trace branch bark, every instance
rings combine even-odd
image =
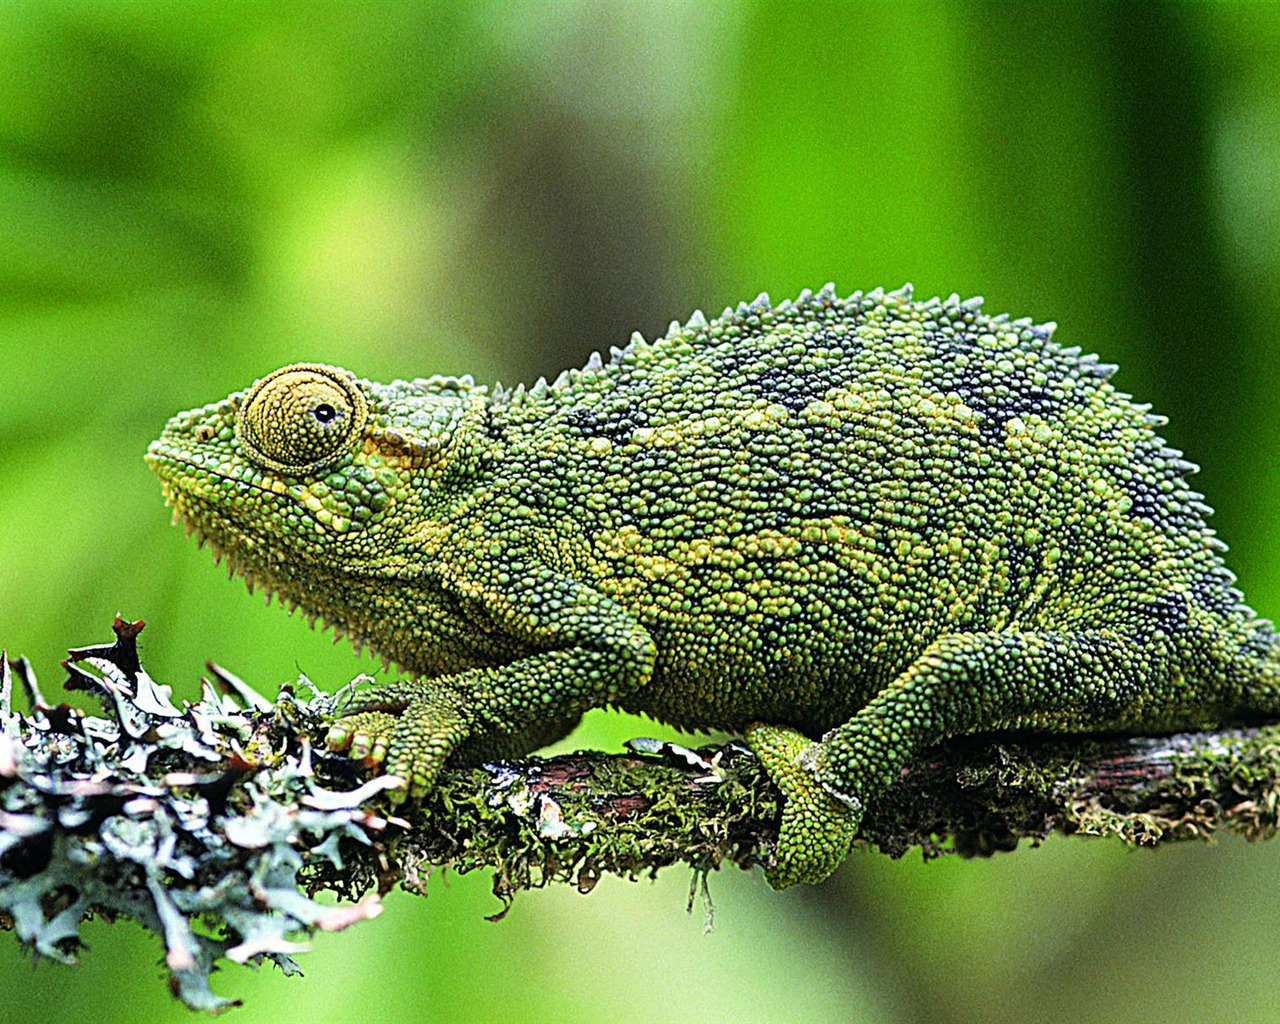
[[[776,837],[781,798],[752,755],[737,743],[696,751],[655,741],[635,741],[627,754],[588,753],[450,768],[419,808],[393,811],[385,801],[386,780],[366,780],[346,757],[323,754],[319,741],[351,688],[332,696],[316,693],[304,679],[269,701],[215,665],[200,702],[178,708],[139,665],[135,640],[142,624],[115,621],[116,643],[71,651],[66,687],[92,691],[105,706],[100,719],[47,702],[25,662],[4,662],[0,690],[0,919],[41,955],[74,961],[80,922],[89,915],[134,917],[163,938],[174,992],[191,1005],[215,1010],[230,1004],[207,986],[214,960],[274,960],[290,972],[297,933],[341,928],[379,912],[378,897],[397,883],[421,893],[432,869],[494,869],[494,891],[507,905],[520,889],[563,882],[588,892],[604,872],[635,878],[678,863],[690,866],[697,879],[727,863],[747,868],[767,861]],[[1254,839],[1273,836],[1280,818],[1280,725],[1161,737],[1003,735],[956,740],[932,750],[869,812],[859,841],[896,857],[918,845],[925,854],[988,855],[1054,833],[1116,836],[1137,846],[1238,832]],[[324,888],[355,902],[335,909],[309,900]],[[24,716],[11,711],[10,691],[17,681],[33,710]]]

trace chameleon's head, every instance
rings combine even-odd
[[[466,378],[437,378],[381,385],[359,380],[346,370],[318,364],[298,364],[282,368],[220,402],[174,416],[145,458],[162,480],[165,496],[188,528],[228,560],[232,570],[311,611],[325,614],[345,584],[357,578],[408,572],[406,552],[450,491],[449,481],[476,468],[472,424],[482,412],[485,392]]]

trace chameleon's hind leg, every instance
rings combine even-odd
[[[790,729],[758,723],[747,730],[747,739],[787,799],[775,859],[766,876],[774,887],[821,880],[834,869],[849,846],[867,804],[889,788],[925,748],[948,737],[1002,728],[1095,729],[1140,724],[1168,689],[1169,655],[1163,647],[1139,644],[1117,632],[1008,632],[947,635],[932,643],[910,667],[849,720],[815,743]]]
[[[745,732],[745,739],[785,797],[779,835],[771,863],[766,870],[766,876],[773,888],[783,888],[801,882],[817,882],[829,875],[846,855],[856,834],[862,817],[831,797],[819,783],[816,770],[823,753],[823,745],[790,728],[754,722]]]

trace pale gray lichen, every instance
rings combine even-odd
[[[369,845],[390,823],[361,805],[388,785],[381,779],[344,794],[319,786],[307,734],[344,697],[284,689],[274,704],[211,665],[226,694],[205,683],[200,701],[180,707],[138,665],[135,638],[142,624],[115,620],[116,643],[70,651],[68,689],[88,690],[102,701],[102,718],[47,703],[26,661],[3,662],[0,681],[0,921],[38,956],[75,963],[81,923],[88,917],[131,917],[162,938],[173,993],[194,1009],[220,1010],[236,1003],[212,992],[208,977],[219,959],[242,963],[273,962],[287,974],[299,973],[293,956],[307,948],[302,940],[316,930],[336,930],[381,912],[376,893],[348,907],[324,906],[303,894],[299,874],[317,866],[343,870],[343,845]],[[32,711],[24,715],[12,710],[13,679],[24,687]]]

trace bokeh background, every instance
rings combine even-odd
[[[777,299],[833,279],[843,291],[913,281],[920,293],[984,293],[993,308],[1061,323],[1059,336],[1121,363],[1120,384],[1173,416],[1167,434],[1195,460],[1245,590],[1259,609],[1280,612],[1280,87],[1280,7],[1273,5],[691,2],[364,3],[2,2],[0,20],[0,643],[31,658],[50,689],[66,646],[103,640],[114,612],[147,619],[145,657],[152,674],[192,697],[206,657],[269,689],[302,671],[332,687],[373,666],[230,582],[170,522],[140,455],[170,413],[220,397],[287,361],[335,361],[376,379],[468,370],[483,379],[534,380],[700,307],[711,313],[767,288]],[[715,931],[684,911],[688,876],[671,870],[653,884],[604,880],[588,898],[565,889],[523,895],[501,924],[484,877],[433,877],[427,900],[393,894],[381,919],[317,941],[299,980],[230,966],[214,986],[248,1001],[237,1021],[575,1021],[1280,1020],[1280,842],[1128,851],[1113,842],[1056,839],[984,862],[857,854],[823,887],[777,894],[741,871],[714,876]],[[156,942],[131,925],[91,926],[81,968],[32,963],[9,936],[0,936],[0,1018],[51,1021],[188,1020],[166,992]],[[642,720],[593,713],[574,742],[608,747],[658,728]]]

